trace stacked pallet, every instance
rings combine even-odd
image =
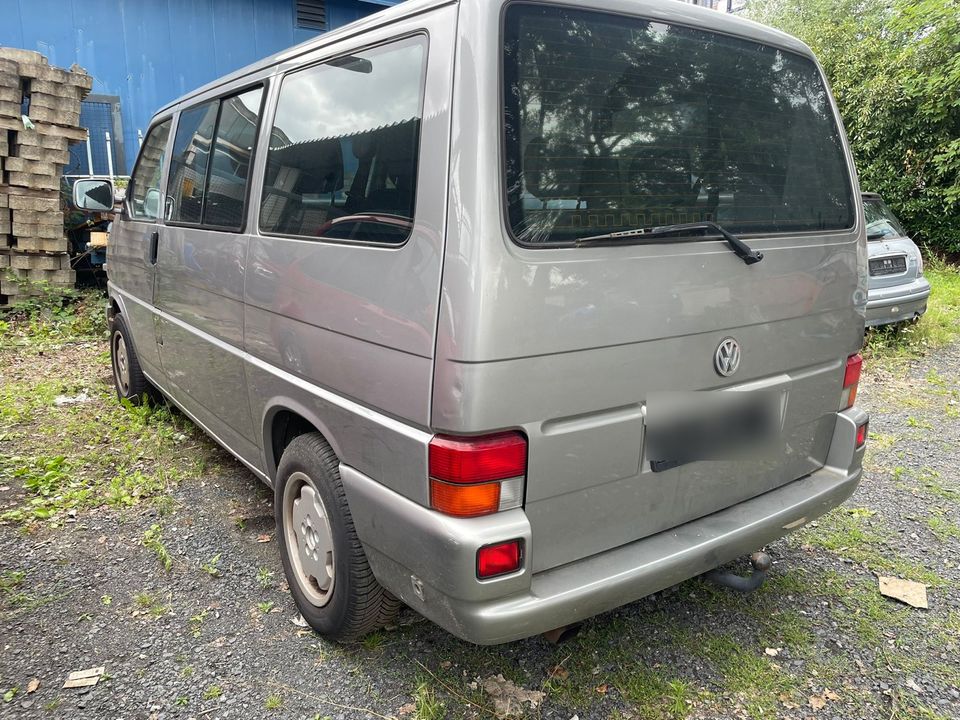
[[[5,307],[25,295],[37,294],[51,288],[71,288],[75,282],[75,274],[70,265],[68,242],[64,232],[60,193],[62,169],[69,161],[69,144],[86,140],[86,130],[78,126],[82,99],[91,91],[92,78],[77,65],[66,71],[49,65],[46,58],[36,52],[0,47],[0,307]]]

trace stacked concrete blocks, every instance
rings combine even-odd
[[[91,91],[92,78],[77,65],[68,70],[50,66],[45,58],[37,52],[0,47],[0,307],[8,306],[20,296],[39,293],[45,289],[70,288],[75,284],[75,275],[70,265],[67,239],[64,233],[60,193],[62,169],[69,161],[69,144],[86,140],[86,130],[78,126],[82,99]]]

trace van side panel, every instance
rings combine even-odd
[[[445,215],[449,128],[450,82],[456,9],[452,5],[372,31],[363,38],[363,48],[424,31],[429,35],[414,226],[407,243],[394,247],[362,245],[252,234],[248,251],[244,300],[245,349],[252,358],[246,367],[252,413],[268,434],[271,414],[293,398],[314,416],[343,461],[420,503],[427,502],[425,433],[416,443],[409,438],[428,427]],[[285,72],[360,48],[355,41],[335,44],[280,67]],[[255,228],[267,159],[262,151],[255,171],[252,216]],[[260,139],[261,148],[267,148],[278,96],[272,92]],[[342,412],[323,395],[342,397],[357,412]],[[404,432],[382,421],[382,415],[413,427]]]
[[[170,226],[160,230],[157,284],[155,304],[160,312],[157,329],[161,361],[166,381],[186,407],[224,441],[248,460],[256,458],[258,442],[246,395],[236,389],[246,382],[242,357],[244,264],[248,239],[244,234]]]

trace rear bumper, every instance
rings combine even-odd
[[[480,583],[474,576],[475,551],[484,544],[520,537],[532,551],[529,525],[521,509],[473,520],[447,519],[396,494],[350,468],[340,467],[358,532],[377,579],[411,607],[459,637],[478,644],[495,644],[527,637],[607,611],[700,574],[773,541],[839,505],[852,494],[860,478],[864,448],[854,449],[856,426],[868,419],[865,412],[855,408],[839,414],[827,463],[821,470],[757,497],[683,525],[573,563],[534,574],[525,569],[503,578]]]
[[[920,277],[913,281],[900,285],[870,289],[868,295],[866,326],[874,326],[911,320],[922,315],[926,311],[927,301],[931,291],[929,283],[924,277]]]

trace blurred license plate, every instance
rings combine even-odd
[[[782,420],[783,394],[779,392],[753,390],[740,392],[719,391],[651,393],[646,402],[645,427],[645,455],[654,473],[691,462],[705,460],[723,460],[760,446],[780,434]]]

